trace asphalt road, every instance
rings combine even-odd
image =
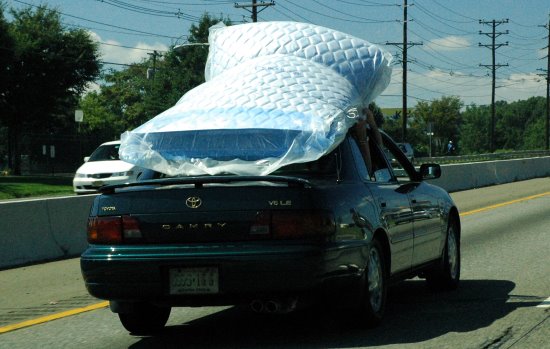
[[[378,328],[366,330],[346,319],[346,312],[323,314],[322,310],[302,312],[284,316],[260,316],[232,307],[174,309],[165,332],[157,337],[137,337],[129,335],[120,324],[116,315],[103,308],[3,333],[7,326],[100,302],[87,295],[80,276],[78,259],[0,271],[0,348],[269,348],[484,348],[550,348],[550,252],[550,177],[460,192],[452,194],[462,214],[462,282],[458,291],[449,293],[430,293],[422,280],[409,280],[391,289],[385,323]]]

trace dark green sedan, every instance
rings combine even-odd
[[[149,334],[161,330],[166,323],[172,307],[248,304],[251,310],[261,313],[282,313],[328,301],[339,307],[349,307],[369,326],[380,324],[384,314],[388,286],[397,281],[418,276],[425,278],[431,288],[445,290],[456,289],[460,276],[460,224],[458,211],[448,192],[425,181],[440,176],[441,170],[437,164],[423,164],[417,171],[388,135],[383,134],[384,146],[370,144],[373,170],[368,172],[355,140],[350,135],[332,152],[313,162],[288,165],[267,176],[233,176],[166,177],[151,170],[136,183],[105,187],[93,203],[88,223],[88,248],[81,257],[81,267],[87,289],[93,296],[110,301],[111,310],[117,314],[125,328],[135,334]],[[392,162],[385,156],[389,152]]]

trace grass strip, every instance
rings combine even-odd
[[[68,177],[42,176],[0,176],[0,200],[7,199],[24,198],[48,196],[52,196],[73,195],[72,178]]]

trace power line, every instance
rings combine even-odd
[[[441,16],[429,10],[423,6],[417,1],[416,0],[415,4],[421,11],[428,15],[432,17],[436,17],[446,22],[451,22],[459,24],[472,23],[476,21],[476,20],[471,19],[467,21],[460,21],[447,18]]]
[[[74,18],[80,20],[88,22],[102,25],[114,28],[130,31],[136,33],[155,36],[158,37],[162,37],[167,38],[176,39],[177,37],[166,35],[148,32],[135,29],[128,28],[96,21],[64,13],[57,10],[50,10],[60,14],[66,17]],[[35,8],[41,7],[19,0],[12,0],[13,1],[25,5]]]
[[[165,17],[174,17],[187,20],[194,21],[199,20],[199,17],[194,16],[185,14],[178,8],[177,11],[173,10],[171,11],[159,10],[152,8],[135,5],[124,1],[118,0],[95,0],[102,3],[103,3],[122,9],[137,13],[145,14],[154,16]]]
[[[310,23],[312,23],[312,21],[308,19],[297,13],[296,13],[284,6],[279,2],[278,2],[276,7],[272,8],[277,12],[280,13],[294,21],[296,21],[295,19],[290,16],[287,15],[278,10],[278,6],[279,7],[289,12],[293,15],[296,16],[305,22]]]
[[[365,18],[361,20],[355,20],[348,18],[343,18],[325,14],[303,6],[295,3],[289,0],[285,0],[294,6],[302,9],[308,12],[312,13],[335,20],[343,21],[345,22],[369,24],[382,23],[388,23],[397,22],[397,20],[381,20],[371,19]],[[284,1],[281,0],[279,3]]]
[[[436,0],[432,0],[432,2],[443,8],[452,13],[461,17],[469,19],[473,21],[474,21],[478,20],[472,17],[466,16],[465,15],[451,9],[441,4],[437,1]]]
[[[350,1],[341,0],[337,0],[337,1],[342,3],[360,6],[369,7],[386,7],[395,6],[399,6],[401,5],[397,3],[391,4],[380,3],[365,1],[359,3]]]
[[[100,44],[106,46],[110,46],[124,48],[134,50],[139,50],[153,52],[151,51],[165,52],[167,51],[161,51],[153,49],[142,48],[138,47],[134,47],[121,45],[103,42],[97,42]]]

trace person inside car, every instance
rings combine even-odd
[[[372,159],[368,142],[369,140],[367,125],[377,145],[382,145],[382,137],[375,120],[373,112],[371,111],[370,107],[365,107],[361,110],[361,114],[356,124],[351,129],[352,134],[358,145],[362,155],[369,174],[372,178],[373,172]]]

